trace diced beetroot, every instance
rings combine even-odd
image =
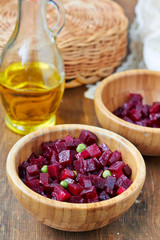
[[[104,181],[106,180],[102,178],[95,175],[90,175],[89,177],[92,183],[92,185],[99,189],[104,189],[106,181]]]
[[[130,97],[130,101],[136,104],[136,103],[140,101],[141,102],[142,102],[142,98],[143,99],[141,95],[141,94],[130,93],[129,96]]]
[[[72,171],[76,169],[74,168],[73,164],[69,165],[67,165],[66,168]]]
[[[112,175],[114,177],[116,177],[116,179],[120,177],[123,173],[123,171],[121,170],[118,172],[113,172]]]
[[[152,124],[157,124],[157,126],[159,122],[160,124],[160,113],[152,113],[150,114],[149,115],[150,119]]]
[[[105,150],[107,151],[103,152],[104,153],[100,156],[99,161],[100,162],[102,166],[106,166],[106,165],[108,161],[112,155],[112,154],[111,150]]]
[[[79,138],[82,142],[88,144],[86,145],[90,145],[96,142],[97,140],[97,139],[96,135],[91,132],[87,130],[82,130],[80,134]]]
[[[65,179],[65,178],[69,178],[74,179],[75,177],[75,173],[72,171],[66,168],[62,170],[59,176],[59,178],[61,181]]]
[[[135,122],[135,121],[139,121],[140,120],[142,116],[140,112],[135,109],[132,109],[130,112],[129,116],[131,120]]]
[[[27,174],[24,182],[33,181],[31,180],[39,179],[39,174],[32,176]]]
[[[58,155],[57,154],[53,149],[50,161],[51,164],[54,163],[58,162]]]
[[[69,135],[68,135],[62,139],[66,142],[72,142],[73,144],[73,138]]]
[[[108,146],[104,143],[102,143],[99,147],[100,151],[103,153],[105,151],[106,151],[110,150]]]
[[[37,157],[37,156],[33,151],[33,154],[32,152],[30,156],[27,160],[27,161],[29,164],[31,159],[36,159]]]
[[[97,170],[104,168],[103,167],[99,160],[95,157],[93,158],[92,158],[95,163],[96,169]]]
[[[53,191],[56,185],[57,186],[58,185],[59,187],[59,180],[57,179],[47,185],[45,187],[44,185],[44,190],[49,194],[51,194]]]
[[[122,117],[123,107],[118,107],[117,109],[113,111],[113,114],[117,116],[118,117]]]
[[[160,111],[160,103],[153,103],[150,109],[149,108],[149,113],[159,113]]]
[[[71,196],[71,194],[60,185],[56,185],[54,188],[54,190],[51,195],[53,195],[51,196],[57,200],[61,201],[65,201],[69,199]]]
[[[72,163],[75,159],[77,158],[75,157],[77,153],[75,150],[70,150]]]
[[[141,114],[142,112],[142,117],[143,117],[147,118],[149,114],[150,105],[149,107],[149,105],[143,105],[142,107]]]
[[[122,116],[122,119],[128,122],[133,123],[134,123],[128,116],[124,116],[123,118]]]
[[[79,183],[83,188],[87,188],[92,186],[92,183],[90,179],[85,176],[81,176],[79,180]]]
[[[95,142],[94,144],[93,144],[89,146],[85,149],[89,154],[90,157],[100,157],[101,156],[101,152],[99,148],[96,144]]]
[[[91,158],[92,159],[89,159],[83,160],[84,172],[86,172],[95,171],[96,169],[95,161]]]
[[[24,178],[26,177],[26,168],[29,164],[28,161],[25,161],[18,167],[19,177],[23,179]]]
[[[38,174],[39,172],[39,170],[36,164],[28,166],[27,165],[26,169],[29,175],[33,176]]]
[[[69,178],[65,178],[65,181],[69,183],[76,183],[74,179]]]
[[[69,203],[86,203],[86,200],[84,199],[79,195],[75,196],[71,196],[69,201],[71,202]]]
[[[67,146],[65,142],[56,142],[54,146],[54,150],[58,153],[62,152],[63,150],[67,150]]]
[[[48,166],[47,165],[48,172],[50,177],[51,177],[55,178],[59,176],[59,165],[57,164],[53,164]]]
[[[105,179],[106,181],[105,182],[106,192],[111,195],[115,194],[114,193],[114,189],[116,181],[116,177],[110,176],[109,176]]]
[[[118,161],[114,163],[107,169],[113,174],[116,174],[114,173],[118,174],[117,173],[122,172],[123,167],[124,169],[125,163],[121,161]]]
[[[79,139],[77,138],[75,138],[74,137],[73,142],[75,146],[75,150],[79,144],[83,142]]]
[[[118,188],[122,186],[127,189],[132,183],[133,182],[129,179],[123,174],[117,179],[116,183],[116,187]]]
[[[49,174],[47,173],[40,173],[40,178],[39,176],[40,182],[41,183],[45,186],[48,186],[49,180]]]
[[[103,190],[99,195],[99,200],[101,201],[105,200],[110,199],[110,198],[109,194],[105,193],[107,192]]]
[[[88,158],[89,156],[90,158],[90,155],[88,151],[86,150],[88,149],[84,149],[83,151],[75,155],[76,159],[78,159],[78,160],[83,158],[84,159]]]
[[[54,147],[54,143],[51,141],[47,142],[43,142],[41,145],[42,153],[43,156],[49,159],[51,158],[52,152]]]
[[[117,192],[117,195],[119,195],[127,189],[122,186],[117,190],[116,194]]]
[[[142,106],[142,102],[138,101],[135,107],[136,111],[138,111],[140,114],[141,116]]]
[[[102,177],[102,175],[104,171],[102,170],[100,170],[96,175],[96,176],[101,177]],[[103,169],[105,170],[109,169],[107,168],[108,169]]]
[[[75,183],[68,183],[68,185],[67,190],[73,195],[79,195],[82,191],[82,187],[79,185]]]
[[[110,165],[117,161],[121,161],[122,159],[121,153],[119,151],[115,150],[112,154],[110,158],[107,160],[107,164]]]
[[[98,201],[98,197],[95,186],[91,186],[91,187],[83,189],[83,190],[80,195],[82,196],[86,196],[87,200],[90,204],[92,202],[97,202]]]
[[[79,173],[84,173],[84,167],[83,160],[75,160],[73,163],[75,170]]]
[[[71,151],[69,150],[65,150],[61,151],[58,155],[59,159],[59,163],[60,163],[65,166],[72,163],[71,155]]]
[[[123,171],[124,175],[126,175],[129,179],[132,173],[132,171],[128,164],[127,164],[123,167]]]
[[[44,157],[43,156],[39,156],[39,158],[34,159],[30,159],[30,165],[32,165],[36,164],[39,170],[40,169],[41,169],[43,165],[46,165],[42,162],[44,162]]]
[[[40,184],[38,179],[33,179],[35,180],[27,181],[26,180],[26,185],[34,191],[38,193],[42,194],[43,190],[43,188]]]

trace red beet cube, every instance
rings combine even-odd
[[[42,155],[48,159],[52,158],[51,157],[54,146],[54,143],[51,141],[47,142],[43,142],[41,145],[42,153]]]
[[[108,193],[105,193],[107,192],[103,190],[99,195],[99,200],[101,201],[105,200],[110,199],[110,197]]]
[[[127,189],[132,183],[133,182],[129,179],[123,174],[117,179],[116,183],[116,187],[119,188],[122,186]]]
[[[151,113],[149,116],[152,124],[156,124],[160,123],[160,113]]]
[[[108,161],[112,155],[112,152],[109,150],[104,151],[106,152],[102,152],[104,153],[100,156],[99,161],[100,162],[102,166],[106,166],[106,165]]]
[[[66,168],[62,170],[60,174],[59,178],[61,181],[65,179],[65,178],[69,178],[74,179],[75,177],[75,173],[72,171]]]
[[[83,196],[85,196],[87,199],[88,203],[95,202],[99,201],[98,200],[98,197],[95,186],[94,186],[87,188],[83,189],[83,190],[80,195]]]
[[[130,118],[133,122],[138,121],[141,119],[142,115],[140,112],[135,109],[132,109],[130,112],[129,116]]]
[[[110,150],[108,146],[104,143],[102,143],[99,147],[100,151],[103,153],[105,151],[106,151]]]
[[[96,142],[97,140],[97,139],[96,135],[91,132],[87,130],[82,130],[80,134],[79,138],[82,142],[88,144],[86,145],[90,145]]]
[[[74,179],[69,178],[65,178],[65,181],[69,183],[76,183]]]
[[[142,107],[141,114],[142,112],[142,117],[146,117],[144,118],[148,117],[149,113],[150,106],[148,105],[143,105]]]
[[[79,173],[84,173],[84,166],[83,162],[85,161],[82,160],[75,160],[73,163],[75,170]]]
[[[50,163],[54,163],[58,162],[58,155],[57,154],[53,149],[50,161]]]
[[[69,135],[68,135],[62,139],[66,142],[72,142],[73,144],[73,138]]]
[[[83,188],[87,188],[92,186],[92,183],[90,179],[89,179],[85,176],[80,176],[79,183],[82,187],[83,185]]]
[[[49,175],[49,176],[54,178],[58,177],[59,173],[59,165],[57,164],[54,164],[47,166],[48,171]]]
[[[19,176],[22,180],[23,179],[26,177],[26,168],[29,164],[28,161],[24,161],[18,168]]]
[[[93,158],[92,158],[95,163],[96,169],[97,170],[104,168],[103,167],[99,160],[95,157]]]
[[[106,180],[105,183],[106,188],[106,192],[111,195],[115,194],[114,193],[114,189],[116,181],[116,177],[110,176],[109,176],[104,180]]]
[[[106,183],[105,179],[102,178],[95,175],[90,175],[89,177],[92,183],[92,185],[99,189],[104,189],[105,185],[105,181]]]
[[[39,180],[37,179],[32,179],[34,180],[26,181],[26,185],[34,191],[38,193],[42,194],[43,190],[43,188],[44,187],[40,186]]]
[[[117,161],[123,160],[122,159],[122,157],[120,152],[116,150],[112,153],[112,154],[110,158],[107,160],[107,164],[110,165]]]
[[[71,196],[71,194],[60,185],[56,185],[54,188],[54,190],[51,195],[52,195],[53,199],[59,200],[60,201],[64,201],[68,200]]]
[[[114,163],[107,169],[112,173],[117,173],[121,171],[122,171],[123,167],[124,169],[125,163],[121,161],[118,161]]]
[[[88,151],[86,150],[88,149],[84,149],[83,151],[75,155],[75,156],[78,160],[83,158],[84,159],[88,158],[90,155]]]
[[[82,189],[83,188],[79,185],[75,183],[69,183],[67,189],[72,195],[79,195],[81,193]]]
[[[37,155],[33,152],[27,160],[27,161],[29,164],[31,159],[35,159],[38,158]]]
[[[59,163],[60,163],[65,166],[71,164],[72,162],[71,155],[71,151],[69,150],[65,150],[61,151],[58,155],[59,159]]]
[[[84,199],[79,195],[75,196],[71,196],[69,201],[71,202],[69,203],[86,203],[86,200]]]
[[[117,195],[119,195],[126,190],[122,185],[117,191],[117,193],[116,191]]]
[[[101,156],[101,152],[99,148],[96,144],[97,143],[95,143],[91,145],[86,148],[87,152],[89,153],[90,157],[100,157]]]
[[[54,146],[54,150],[58,153],[62,152],[63,150],[67,150],[67,147],[65,142],[56,142]]]
[[[84,172],[96,171],[96,167],[95,162],[93,159],[85,159],[87,160],[83,160]]]
[[[33,164],[35,165],[27,166],[26,169],[29,175],[33,176],[38,174],[39,172],[39,168],[38,170],[37,164]]]
[[[134,123],[128,116],[124,116],[122,119],[128,122],[133,123]]]
[[[48,186],[49,180],[49,174],[47,173],[40,173],[40,178],[39,176],[40,182],[41,183],[45,186]]]
[[[160,103],[153,103],[149,110],[149,113],[159,113],[160,111]]]
[[[132,171],[128,164],[126,164],[123,169],[123,171],[124,175],[126,175],[129,179],[130,175],[131,177]]]

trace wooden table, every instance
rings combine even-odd
[[[1,132],[0,140],[1,138],[0,150],[1,156],[0,179],[0,239],[5,240],[78,240],[82,239],[93,240],[100,240],[104,239],[109,240],[156,240],[160,239],[160,192],[159,188],[160,180],[160,157],[144,157],[147,169],[147,174],[144,187],[137,200],[131,208],[122,216],[114,222],[103,228],[89,232],[79,233],[74,233],[59,231],[46,226],[38,222],[23,209],[12,193],[7,180],[5,169],[6,159],[9,151],[13,145],[21,136],[10,131],[4,124],[4,111],[0,105],[0,118]],[[84,92],[87,88],[83,86],[75,89],[66,89],[63,99],[57,114],[57,124],[70,123],[91,124],[89,125],[100,126],[95,114],[93,101],[88,99],[84,98]],[[116,0],[125,7],[126,14],[132,19],[133,18],[134,8],[136,0],[128,1],[130,0]]]

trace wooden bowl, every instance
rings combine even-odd
[[[140,192],[144,183],[146,170],[144,160],[139,152],[132,144],[122,137],[116,134],[101,128],[82,125],[70,124],[72,125],[58,125],[53,127],[42,129],[27,135],[18,141],[13,147],[9,153],[6,166],[7,174],[10,185],[15,196],[19,200],[23,207],[44,224],[57,229],[69,231],[86,231],[96,229],[105,226],[122,215],[129,209],[136,199]],[[121,151],[124,163],[128,163],[132,170],[132,174],[131,179],[133,182],[129,188],[124,192],[122,194],[111,199],[95,203],[79,204],[61,202],[47,198],[38,194],[30,189],[22,182],[17,173],[19,165],[25,160],[26,160],[33,151],[38,154],[40,150],[40,144],[45,141],[61,139],[69,134],[73,137],[78,137],[82,129],[89,130],[97,135],[98,139],[98,144],[103,143],[101,142],[107,143],[111,150],[117,150]]]
[[[160,72],[156,72],[147,70],[130,70],[119,73],[114,74],[109,77],[104,79],[99,85],[96,90],[95,95],[94,101],[96,114],[99,121],[102,127],[117,133],[132,142],[139,150],[142,154],[156,156],[160,155],[160,146],[159,148],[160,140],[160,129],[158,128],[145,127],[130,123],[123,120],[111,113],[120,106],[122,106],[124,102],[128,101],[129,93],[138,93],[142,94],[143,98],[143,104],[147,104],[151,105],[155,101],[160,101]]]

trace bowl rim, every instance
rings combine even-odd
[[[113,121],[117,124],[123,126],[123,127],[138,131],[142,133],[149,133],[160,134],[160,128],[156,128],[148,127],[141,126],[133,123],[130,123],[118,117],[111,112],[104,104],[102,98],[102,94],[104,87],[105,87],[110,83],[116,81],[118,81],[119,77],[124,77],[122,76],[129,77],[139,74],[139,75],[146,74],[144,75],[152,74],[153,76],[157,76],[157,74],[160,78],[160,72],[148,70],[146,69],[135,69],[131,70],[128,70],[116,73],[113,74],[108,77],[104,78],[97,87],[95,93],[94,102],[98,109],[99,107],[105,116],[106,114],[108,118]]]
[[[108,206],[116,205],[118,202],[125,201],[137,192],[138,187],[143,186],[145,180],[146,174],[146,168],[144,160],[141,154],[138,150],[133,144],[123,137],[115,133],[105,129],[98,127],[82,124],[61,124],[63,125],[58,125],[51,127],[47,127],[28,134],[16,142],[9,152],[7,159],[6,166],[6,170],[8,179],[10,178],[18,190],[25,194],[29,197],[35,199],[33,200],[39,201],[43,204],[58,208],[73,209],[78,210],[91,209],[95,208],[97,209]],[[137,172],[135,179],[129,188],[125,190],[122,194],[107,200],[102,201],[93,203],[74,203],[62,202],[47,198],[35,192],[25,185],[19,177],[14,164],[13,155],[15,159],[16,151],[19,151],[24,144],[28,142],[33,138],[41,135],[46,134],[52,131],[66,130],[73,129],[84,129],[98,133],[105,134],[117,141],[121,142],[124,146],[128,147],[129,151],[135,154],[136,165],[139,163],[140,167]]]

